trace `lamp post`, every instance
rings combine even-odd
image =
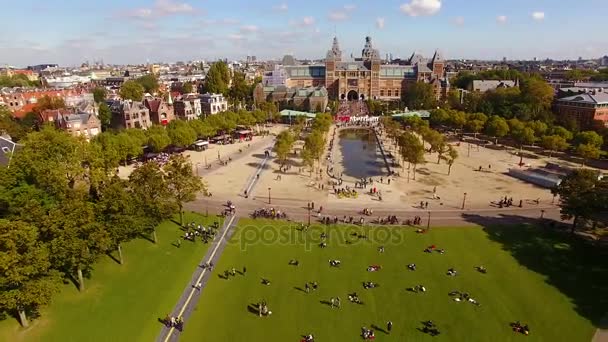
[[[206,155],[204,160],[205,162],[205,167],[208,167],[207,158],[207,157]]]
[[[427,232],[430,228],[431,212],[432,211],[428,211],[427,214],[428,214],[427,223]]]
[[[307,203],[308,215],[308,226],[310,226],[311,222],[311,212],[312,208],[311,207],[311,203],[309,202]]]
[[[543,219],[544,217],[545,210],[543,208],[541,211],[540,219]]]
[[[465,206],[467,194],[465,191],[463,198],[462,206],[462,210],[466,209],[465,208]]]
[[[196,164],[196,174],[198,178],[199,176],[199,168],[201,164],[202,163],[198,162]]]
[[[268,187],[268,204],[271,204],[271,187]]]

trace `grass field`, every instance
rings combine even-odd
[[[31,327],[25,330],[21,328],[16,320],[8,318],[0,322],[0,341],[79,341],[153,341],[162,327],[157,319],[166,315],[172,309],[206,251],[208,244],[183,242],[179,249],[173,245],[181,233],[177,224],[168,221],[157,228],[158,241],[157,245],[143,239],[134,240],[123,246],[125,264],[119,265],[109,257],[103,257],[95,266],[90,280],[85,279],[85,293],[79,293],[73,284],[66,285],[48,308],[43,309],[41,317],[33,321]],[[185,222],[212,222],[215,218],[186,213]]]
[[[382,341],[421,341],[433,339],[417,330],[425,320],[434,320],[441,333],[435,339],[453,341],[590,341],[597,323],[605,311],[608,297],[608,266],[600,252],[579,242],[569,242],[568,237],[547,233],[531,227],[432,229],[428,234],[417,234],[410,228],[313,227],[306,233],[287,223],[241,220],[238,229],[215,269],[216,274],[205,289],[195,312],[185,326],[181,341],[299,341],[304,334],[313,333],[317,341],[360,341],[360,327],[375,325],[384,329],[389,319],[395,324],[390,335],[377,330],[376,339]],[[455,302],[447,295],[452,289],[467,292],[482,305],[478,307],[466,302]],[[531,335],[527,337],[512,332],[508,323],[517,320],[530,324]],[[273,315],[262,318],[247,307],[265,299]],[[219,277],[225,269],[248,267],[245,275],[237,275],[226,280]],[[336,310],[323,302],[339,295],[343,306]],[[329,233],[328,247],[324,249],[317,247],[322,230]],[[305,282],[317,281],[320,288],[307,294],[303,291]],[[347,294],[357,292],[364,305],[357,305],[347,301]],[[426,247],[433,244],[446,250],[445,254],[422,252]],[[422,283],[427,289],[426,293],[411,293],[405,289]],[[375,281],[381,287],[366,290],[361,286],[364,281]],[[340,259],[342,264],[340,268],[331,268],[327,262],[331,259]],[[370,240],[358,240],[350,235],[354,232],[366,234]],[[376,264],[383,266],[379,272],[367,272],[366,267]],[[452,267],[459,271],[456,277],[448,277],[445,272]],[[482,275],[473,268],[483,264],[489,271]],[[297,259],[300,263],[298,267],[288,265],[289,259]],[[406,270],[409,263],[417,264],[417,271]],[[271,280],[271,285],[261,285],[261,277]],[[385,245],[385,253],[377,252],[380,245]]]

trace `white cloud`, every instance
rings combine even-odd
[[[332,11],[328,16],[328,18],[332,21],[343,21],[349,18],[346,12],[340,11]]]
[[[496,19],[499,24],[503,24],[507,23],[508,17],[504,15],[501,15],[496,18]]]
[[[155,7],[160,13],[165,15],[168,14],[191,13],[194,12],[194,8],[190,4],[186,3],[175,2],[171,0],[156,0]]]
[[[465,21],[464,17],[460,16],[453,18],[453,24],[457,26],[463,26],[465,22]]]
[[[240,34],[229,34],[228,37],[228,39],[235,41],[240,41],[245,39],[245,36],[244,36]]]
[[[383,29],[385,26],[385,18],[381,17],[378,17],[376,20],[376,28],[381,29]]]
[[[315,18],[310,16],[307,16],[302,19],[301,24],[304,26],[310,26],[315,24]]]
[[[543,21],[545,18],[545,13],[543,12],[537,11],[532,13],[532,18],[537,21]]]
[[[344,5],[343,8],[331,11],[328,16],[329,20],[334,21],[342,21],[346,20],[350,18],[350,13],[354,11],[356,9],[356,5],[352,4],[347,4],[349,5]]]
[[[259,29],[257,26],[253,25],[245,25],[240,28],[240,32],[244,34],[253,33],[257,32]]]
[[[288,11],[288,4],[286,3],[282,3],[280,4],[275,6],[272,8],[276,11],[280,11],[283,12]]]
[[[420,16],[428,16],[436,14],[441,8],[441,0],[410,0],[410,2],[400,6],[400,10],[404,13],[408,15],[413,17]]]
[[[172,15],[189,14],[194,13],[195,9],[189,4],[184,2],[178,2],[171,0],[157,0],[152,7],[148,8],[138,8],[127,12],[123,15],[125,16],[137,19],[145,19],[155,17],[159,17]]]

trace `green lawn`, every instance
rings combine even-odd
[[[159,243],[156,245],[144,239],[134,240],[123,247],[125,265],[119,265],[108,257],[103,257],[95,266],[91,279],[85,281],[85,293],[79,293],[73,284],[66,285],[48,308],[43,309],[40,318],[33,321],[31,326],[28,330],[21,329],[16,320],[8,318],[0,322],[0,341],[147,341],[153,341],[160,331],[162,326],[157,319],[164,316],[171,311],[206,251],[208,245],[200,243],[183,242],[180,248],[176,248],[173,244],[182,233],[174,222],[165,222],[157,230]],[[185,222],[197,221],[201,223],[212,222],[215,218],[186,213]]]
[[[388,319],[394,323],[392,335],[377,332],[377,341],[432,340],[429,336],[417,330],[425,320],[434,320],[442,334],[434,339],[450,341],[590,341],[597,323],[606,308],[608,267],[596,250],[576,242],[529,227],[432,229],[429,234],[417,234],[410,228],[358,228],[342,226],[329,228],[328,248],[322,249],[317,246],[320,233],[326,227],[314,227],[305,234],[287,223],[241,220],[237,231],[216,267],[215,274],[205,290],[195,312],[185,326],[181,341],[299,341],[302,334],[313,333],[318,341],[358,341],[361,327],[375,325],[384,328]],[[452,301],[448,295],[451,290],[465,291],[482,304],[478,307],[469,303]],[[261,319],[247,307],[261,300],[266,300],[273,315]],[[508,324],[517,319],[530,325],[531,334],[528,338],[512,332]],[[247,267],[246,275],[238,275],[227,280],[218,277],[225,269]],[[354,239],[349,233],[362,231],[374,240],[345,244],[345,238]],[[321,302],[338,295],[342,300],[342,309],[333,309]],[[301,290],[307,281],[318,281],[319,289],[308,294]],[[421,283],[429,290],[423,294],[410,293],[404,289]],[[424,248],[433,244],[446,250],[445,254],[423,252]],[[347,293],[357,292],[364,305],[349,303]],[[380,284],[379,288],[368,290],[362,288],[362,281],[372,281]],[[329,267],[329,259],[339,259],[343,263],[339,269]],[[382,265],[382,270],[373,274],[365,269],[374,264]],[[447,277],[446,272],[451,266],[460,273],[454,277]],[[484,264],[489,274],[481,274],[473,268]],[[405,266],[410,263],[417,263],[418,271],[410,272]],[[301,264],[297,267],[288,265],[289,259],[297,259]],[[262,276],[272,281],[270,286],[260,284]],[[385,245],[385,253],[379,254],[377,247]]]

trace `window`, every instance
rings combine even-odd
[[[380,90],[380,96],[384,96],[384,90]]]
[[[390,97],[392,96],[392,92],[393,91],[389,90],[386,92],[388,93],[387,96]]]

